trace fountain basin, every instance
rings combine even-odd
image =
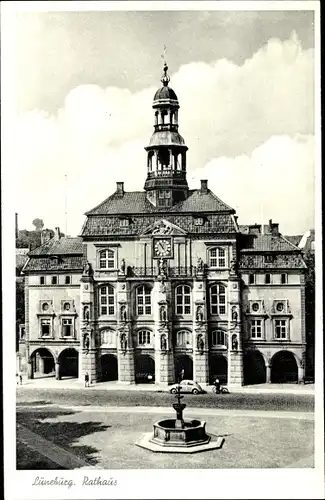
[[[190,447],[209,443],[211,437],[206,434],[205,426],[206,428],[206,421],[194,420],[185,421],[182,427],[179,427],[179,421],[172,419],[167,419],[156,422],[153,426],[154,430],[153,435],[150,441],[160,446],[167,447]]]

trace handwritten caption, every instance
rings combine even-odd
[[[33,481],[32,486],[50,486],[57,487],[55,486],[70,488],[80,483],[75,480],[69,479],[62,477],[56,476],[50,479],[40,476],[36,476]],[[105,486],[103,487],[116,486],[117,484],[117,479],[111,477],[107,478],[103,478],[102,476],[92,477],[85,475],[81,481],[81,486]]]

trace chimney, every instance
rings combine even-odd
[[[124,194],[124,182],[116,182],[116,194],[117,194],[121,196],[125,195]]]
[[[201,194],[207,194],[208,192],[208,181],[206,180],[201,180],[201,186],[200,190]]]
[[[273,235],[278,235],[279,233],[279,224],[277,223],[273,223],[271,218],[269,221],[269,232]]]
[[[260,234],[261,232],[261,225],[256,223],[253,225],[249,225],[248,228],[248,234]]]
[[[60,240],[61,235],[60,233],[60,229],[59,227],[55,227],[54,238],[55,242],[56,241]]]

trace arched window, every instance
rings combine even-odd
[[[221,330],[216,330],[212,332],[212,346],[219,346],[228,347],[228,335],[225,331]]]
[[[192,333],[186,330],[181,330],[176,333],[176,346],[179,347],[190,347],[192,344]]]
[[[150,345],[151,343],[151,332],[148,330],[141,330],[139,331],[138,332],[138,345],[144,346],[145,345]]]
[[[222,315],[226,314],[226,287],[220,284],[216,284],[218,285],[213,285],[210,289],[210,311],[211,315]]]
[[[106,249],[99,252],[99,268],[102,269],[112,269],[116,268],[115,261],[115,253],[112,249]]]
[[[136,311],[137,315],[151,315],[152,311],[151,306],[151,289],[148,287],[143,285],[136,288]]]
[[[99,305],[100,311],[99,311],[101,315],[115,315],[115,291],[112,285],[107,285],[105,286],[101,286],[99,290]]]
[[[101,345],[102,345],[116,346],[116,334],[115,330],[109,329],[105,329],[100,332],[101,337]]]
[[[215,248],[211,248],[208,253],[208,259],[209,267],[216,268],[222,268],[226,267],[226,248],[217,247]]]
[[[176,314],[179,315],[187,315],[191,314],[191,288],[187,285],[180,285],[176,287],[175,292],[175,306]]]

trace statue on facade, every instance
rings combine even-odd
[[[160,292],[162,293],[166,293],[166,287],[164,281],[165,280],[161,280],[160,288]]]
[[[154,235],[158,235],[156,234],[163,235],[167,235],[171,233],[172,232],[172,228],[165,223],[164,221],[160,221],[153,230],[152,233]]]
[[[204,320],[204,315],[202,306],[198,306],[197,308],[196,315],[196,320],[199,322],[203,322]]]
[[[236,274],[237,272],[237,265],[235,260],[233,260],[235,259],[231,260],[230,265],[230,273],[232,274]]]
[[[158,263],[158,271],[160,276],[162,276],[166,277],[167,275],[167,263],[166,259],[160,259]]]
[[[167,320],[167,314],[166,307],[163,305],[161,305],[159,310],[160,316],[160,321],[162,322],[166,322]]]
[[[120,268],[121,273],[124,275],[125,275],[126,267],[125,259],[123,258],[122,257]]]
[[[197,349],[201,351],[204,349],[204,342],[202,334],[199,334],[197,337]]]
[[[232,321],[233,321],[237,322],[238,318],[238,314],[236,306],[233,306],[232,309]]]
[[[83,270],[83,276],[89,276],[87,277],[93,276],[93,270],[91,264],[88,262],[86,262],[86,263]]]
[[[127,314],[126,307],[125,305],[122,305],[120,309],[120,318],[122,322],[126,322],[127,318]]]
[[[120,345],[122,350],[126,350],[127,348],[127,341],[126,334],[124,333],[122,333],[120,337]]]
[[[167,335],[163,334],[161,336],[161,350],[166,350],[167,348],[167,341],[166,336]]]
[[[203,272],[204,268],[204,264],[202,258],[200,257],[198,257],[197,262],[197,271],[199,272]]]
[[[85,321],[89,321],[90,315],[89,307],[87,306],[85,306],[83,310],[83,318]]]
[[[233,351],[237,351],[238,349],[238,339],[236,334],[235,333],[232,337],[232,349]]]
[[[89,334],[87,333],[85,333],[83,337],[83,348],[87,350],[89,350],[90,343]]]

